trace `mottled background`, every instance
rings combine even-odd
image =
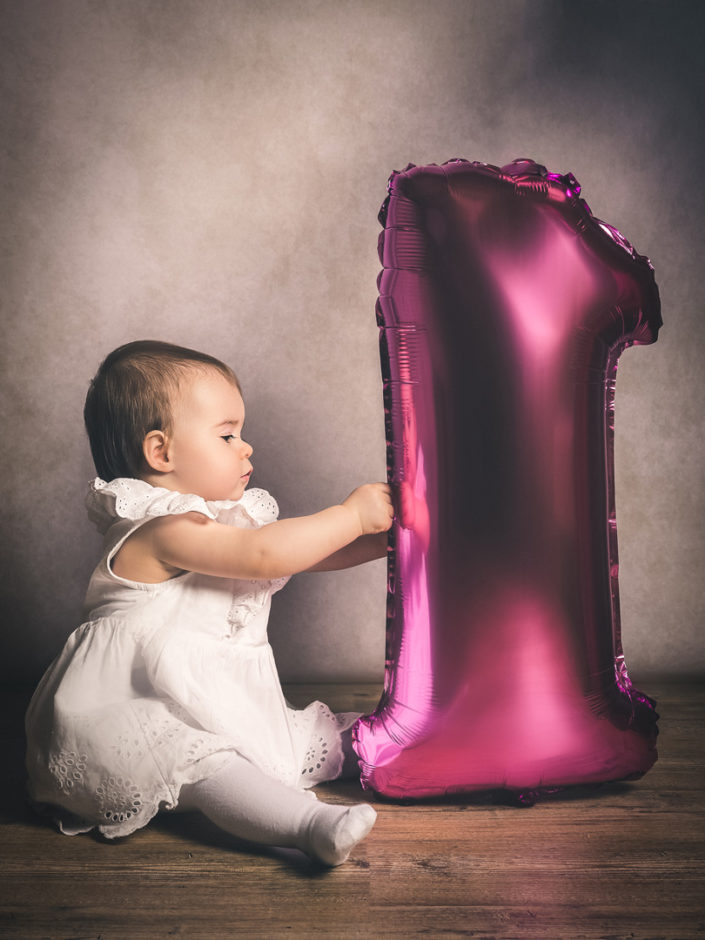
[[[104,354],[125,341],[149,336],[201,348],[229,361],[242,378],[248,410],[248,438],[255,447],[256,484],[273,490],[285,514],[303,513],[344,497],[356,483],[384,475],[384,434],[375,320],[378,214],[390,170],[462,156],[500,165],[522,155],[577,176],[595,214],[615,225],[655,264],[666,322],[657,345],[628,351],[621,360],[617,391],[617,495],[624,646],[633,675],[704,670],[702,577],[705,566],[703,495],[703,67],[704,3],[695,2],[508,0],[242,2],[235,0],[11,0],[2,3],[1,232],[2,345],[2,671],[11,677],[35,679],[79,621],[84,585],[101,548],[81,505],[93,469],[80,418],[87,384]],[[289,679],[378,678],[383,671],[385,570],[380,562],[351,572],[300,576],[278,597],[270,631],[282,674]]]

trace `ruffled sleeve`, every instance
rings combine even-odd
[[[86,502],[89,518],[103,535],[117,521],[124,519],[135,521],[162,516],[196,511],[222,523],[245,528],[257,528],[276,520],[278,516],[278,504],[266,490],[255,488],[246,491],[240,500],[207,501],[201,497],[193,494],[184,494],[161,487],[155,487],[143,480],[128,478],[116,478],[108,483],[97,477],[89,486]]]
[[[128,478],[117,478],[109,482],[96,478],[90,485],[85,501],[89,517],[101,533],[105,533],[113,523],[121,519],[136,521],[153,517],[197,511],[215,520],[217,515],[216,504],[206,502],[203,498],[190,494],[184,494],[160,487],[155,487],[145,481]]]
[[[279,513],[277,502],[265,489],[254,488],[246,491],[239,501],[229,501],[211,502],[207,505],[214,510],[218,521],[227,524],[248,528],[257,528],[275,521],[278,517]]]

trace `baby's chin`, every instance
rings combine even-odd
[[[200,496],[207,502],[215,502],[240,501],[244,493],[248,483],[241,483],[229,490],[210,490],[208,491],[202,490],[194,495]]]
[[[226,497],[227,499],[236,501],[242,498],[249,482],[249,478],[247,481],[242,482],[235,487],[230,496]]]

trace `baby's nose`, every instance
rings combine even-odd
[[[243,446],[244,455],[249,458],[253,452],[253,448],[250,444],[243,440],[242,442]]]

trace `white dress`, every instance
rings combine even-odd
[[[29,799],[54,815],[63,832],[74,834],[96,827],[107,837],[124,836],[145,825],[160,809],[176,807],[181,786],[211,776],[237,751],[271,776],[292,787],[309,787],[339,775],[343,761],[341,734],[359,716],[355,713],[334,714],[320,701],[296,711],[285,702],[266,632],[271,597],[288,579],[272,581],[229,580],[188,572],[158,584],[137,583],[116,576],[110,562],[130,533],[153,517],[195,511],[224,524],[254,528],[276,520],[279,511],[275,500],[263,489],[248,490],[239,501],[208,502],[129,478],[106,482],[96,479],[86,497],[89,516],[105,534],[105,552],[90,581],[85,602],[86,620],[68,639],[61,654],[47,670],[30,703],[26,719]]]

